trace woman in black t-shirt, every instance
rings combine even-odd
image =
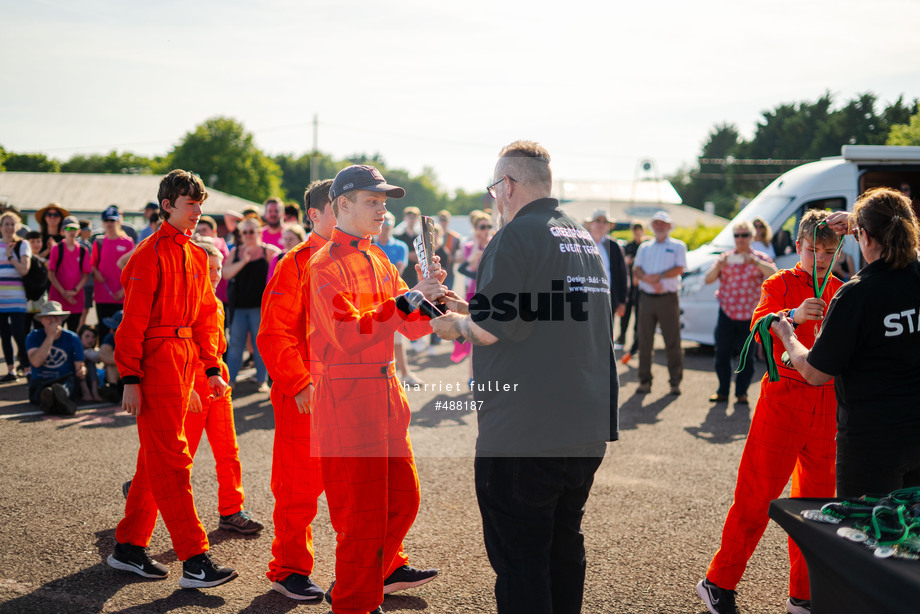
[[[828,216],[828,223],[840,234],[853,231],[867,265],[838,291],[831,303],[813,349],[809,352],[795,339],[790,319],[777,320],[772,326],[784,344],[796,369],[812,384],[826,383],[834,376],[838,408],[837,461],[837,496],[852,497],[868,494],[884,494],[903,487],[920,486],[920,302],[920,264],[917,259],[919,228],[908,198],[889,188],[874,188],[858,199],[851,216],[844,211]]]
[[[242,357],[248,333],[251,339],[251,352],[256,368],[256,379],[260,391],[264,392],[268,390],[266,369],[259,353],[256,341],[261,319],[261,300],[267,282],[269,261],[280,252],[278,248],[263,242],[259,220],[255,217],[247,217],[240,224],[241,242],[231,250],[224,266],[223,277],[229,280],[228,303],[230,314],[230,337],[227,354],[227,361],[231,387],[235,384],[242,362]]]

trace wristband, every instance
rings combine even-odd
[[[794,308],[789,311],[788,317],[792,320],[794,329],[795,327],[796,329],[799,324],[794,320],[794,316],[796,309]]]

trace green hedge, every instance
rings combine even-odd
[[[678,227],[672,229],[671,234],[674,238],[682,240],[687,244],[688,250],[692,250],[711,241],[725,226],[707,226],[700,223],[693,227]],[[625,230],[612,233],[613,237],[626,241],[631,241],[633,237],[631,230]],[[648,233],[650,237],[652,233]]]

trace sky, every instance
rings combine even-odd
[[[920,22],[920,1],[891,0],[833,0],[753,2],[746,0],[596,2],[390,0],[386,2],[205,0],[138,2],[90,0],[0,1],[0,146],[17,153],[41,152],[63,161],[77,153],[129,152],[163,156],[207,118],[226,115],[241,122],[264,152],[303,154],[313,149],[313,116],[318,118],[318,150],[338,158],[360,153],[379,154],[389,166],[417,173],[430,166],[443,190],[481,191],[489,182],[500,147],[518,138],[539,141],[550,151],[555,179],[617,181],[668,175],[692,165],[713,126],[728,121],[749,138],[763,112],[782,104],[816,99],[829,90],[840,105],[862,92],[874,92],[882,102],[920,97],[920,38],[911,34]],[[654,162],[651,174],[639,171],[642,160]]]

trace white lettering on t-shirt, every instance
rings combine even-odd
[[[898,336],[904,333],[904,325],[899,321],[903,318],[907,323],[908,333],[920,332],[920,318],[919,316],[916,325],[912,317],[916,314],[920,315],[917,309],[910,309],[899,312],[891,313],[884,317],[883,321],[886,329],[885,336],[887,337]]]

